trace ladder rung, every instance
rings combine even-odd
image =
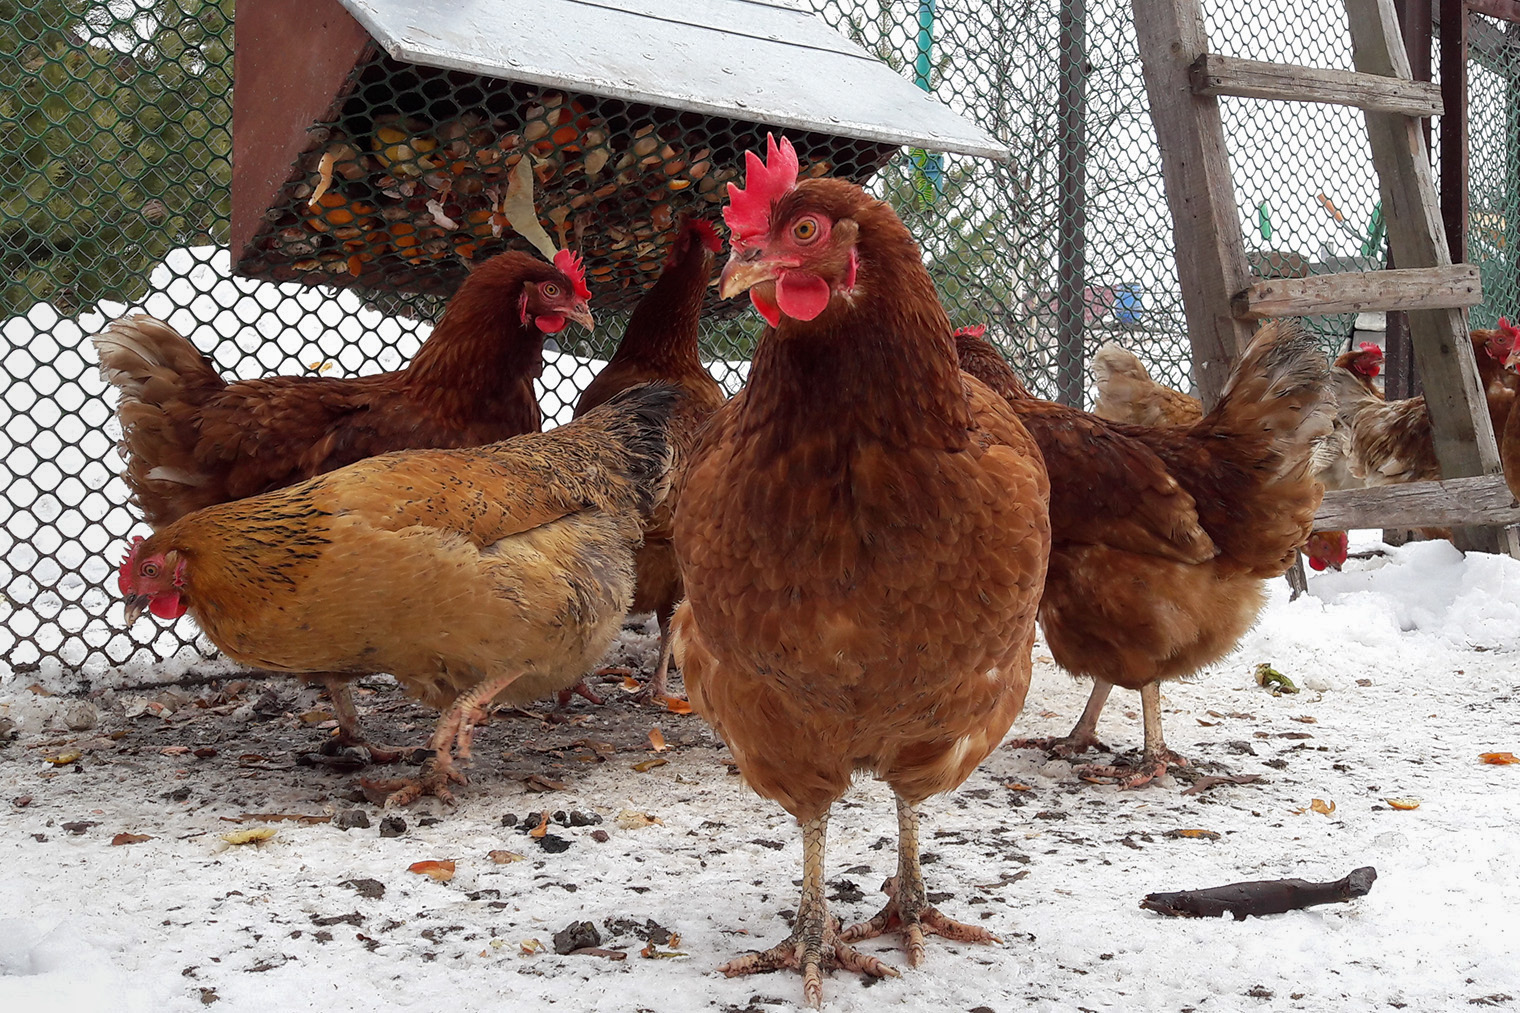
[[[1373,74],[1272,63],[1205,53],[1189,68],[1194,94],[1239,96],[1255,98],[1348,105],[1369,111],[1395,113],[1417,117],[1440,115],[1443,111],[1443,99],[1438,85]]]
[[[1258,282],[1232,298],[1232,311],[1236,318],[1249,319],[1372,311],[1450,309],[1473,306],[1483,302],[1479,269],[1470,263],[1437,267],[1327,274],[1289,279],[1271,279]]]
[[[1315,519],[1316,528],[1335,530],[1384,527],[1394,528],[1451,527],[1478,525],[1508,525],[1520,522],[1520,511],[1501,473],[1433,482],[1421,482],[1354,490],[1326,491]]]

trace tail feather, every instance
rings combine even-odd
[[[668,493],[672,477],[677,467],[678,441],[673,440],[670,428],[678,400],[685,396],[677,386],[661,383],[646,383],[625,389],[563,429],[568,437],[571,426],[581,429],[596,427],[603,429],[624,451],[623,472],[636,488],[638,510],[648,517]]]
[[[1091,363],[1097,393],[1093,413],[1109,421],[1150,426],[1187,426],[1202,418],[1202,410],[1196,399],[1154,381],[1138,357],[1111,341],[1102,346],[1095,354]]]
[[[185,338],[166,323],[150,316],[140,314],[116,320],[101,333],[92,337],[104,377],[126,396],[149,403],[158,403],[193,392],[223,389],[226,385],[210,361]]]
[[[1331,435],[1336,403],[1325,356],[1313,336],[1296,321],[1286,319],[1269,322],[1257,334],[1236,365],[1217,405],[1199,425],[1220,433],[1248,438],[1265,437],[1266,458],[1259,463],[1271,469],[1276,481],[1299,481],[1311,475],[1320,443]]]
[[[117,415],[122,427],[120,451],[127,465],[123,475],[149,523],[158,527],[216,499],[195,492],[211,481],[195,459],[196,419],[201,406],[227,386],[210,361],[167,323],[141,314],[118,319],[92,338],[103,377],[121,392]]]
[[[1152,381],[1144,366],[1136,356],[1116,343],[1109,342],[1102,345],[1094,355],[1091,364],[1096,382],[1100,389],[1117,377],[1123,377],[1135,380]]]

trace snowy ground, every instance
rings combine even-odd
[[[733,954],[780,940],[795,902],[801,847],[789,819],[742,786],[700,720],[615,701],[598,710],[576,701],[577,724],[550,726],[528,716],[500,717],[478,735],[476,777],[453,812],[414,806],[401,837],[380,837],[381,811],[354,791],[360,775],[299,764],[320,735],[317,692],[287,680],[134,690],[128,673],[95,680],[91,698],[40,695],[15,680],[0,686],[0,708],[20,733],[0,753],[0,1009],[66,1011],[502,1010],[535,1009],[752,1013],[795,1007],[801,983],[791,974],[725,980],[712,969]],[[1484,765],[1478,754],[1520,749],[1514,656],[1520,647],[1520,563],[1425,542],[1311,578],[1312,595],[1291,604],[1280,581],[1261,624],[1223,664],[1164,693],[1168,740],[1204,773],[1261,774],[1260,781],[1184,795],[1186,776],[1132,792],[1077,781],[1069,765],[1028,749],[1000,748],[959,791],[925,806],[925,874],[944,911],[1000,933],[1000,949],[930,941],[926,966],[865,989],[854,976],[833,975],[824,997],[830,1010],[1443,1010],[1520,1007],[1520,766]],[[1333,880],[1364,864],[1377,867],[1377,885],[1360,901],[1246,921],[1166,919],[1136,906],[1145,893],[1283,876]],[[829,850],[830,891],[844,920],[870,916],[894,854],[890,798],[883,785],[863,782],[835,812]],[[1079,712],[1088,688],[1059,673],[1037,646],[1035,682],[1015,735],[1063,733]],[[381,682],[360,701],[367,725],[380,740],[420,741],[431,717]],[[1099,733],[1125,749],[1139,742],[1137,697],[1118,693]],[[554,934],[582,919],[596,923],[604,954],[556,955]],[[251,813],[325,816],[362,809],[373,826],[344,830],[332,823],[230,821]],[[1263,660],[1295,679],[1303,692],[1274,698],[1251,678]],[[601,824],[551,827],[541,841],[522,832],[542,809]],[[454,860],[457,874],[445,884],[407,870],[421,860]],[[222,834],[265,825],[276,833],[265,845],[228,846]],[[624,649],[644,660],[653,638],[631,632]],[[655,754],[646,735],[657,724],[672,748]],[[535,794],[524,781],[534,775],[564,787]],[[900,952],[880,940],[867,948],[900,965]],[[1388,797],[1418,797],[1418,810],[1392,810]],[[45,758],[78,751],[80,760],[55,767]],[[150,835],[140,843],[112,844],[119,833]],[[1316,798],[1336,806],[1329,816],[1307,809]],[[525,857],[498,865],[493,850]]]

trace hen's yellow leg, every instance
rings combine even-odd
[[[889,898],[887,905],[874,918],[844,930],[839,937],[845,943],[878,936],[895,929],[902,937],[910,966],[920,966],[925,956],[924,936],[926,932],[965,942],[1000,943],[1001,939],[985,929],[950,920],[928,904],[919,858],[919,824],[916,810],[898,794],[896,798],[899,828],[899,873],[885,882],[882,888]]]
[[[824,892],[824,866],[828,813],[803,824],[804,868],[802,892],[792,933],[781,943],[765,951],[748,954],[722,965],[718,970],[729,977],[784,968],[797,969],[803,975],[804,999],[810,1007],[819,1008],[822,1001],[822,972],[838,968],[878,977],[898,976],[899,972],[875,958],[861,953],[848,945],[838,929],[838,923],[830,917]]]

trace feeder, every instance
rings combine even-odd
[[[684,214],[717,220],[730,182],[741,180],[744,151],[763,147],[767,131],[785,131],[799,151],[804,175],[838,175],[863,183],[904,146],[1004,158],[1008,149],[805,11],[775,0],[440,0],[262,0],[240,6],[236,25],[232,247],[237,274],[274,281],[361,287],[369,291],[448,295],[472,265],[508,248],[533,249],[508,220],[525,207],[556,245],[581,252],[600,312],[630,308],[660,273],[675,225]]]

